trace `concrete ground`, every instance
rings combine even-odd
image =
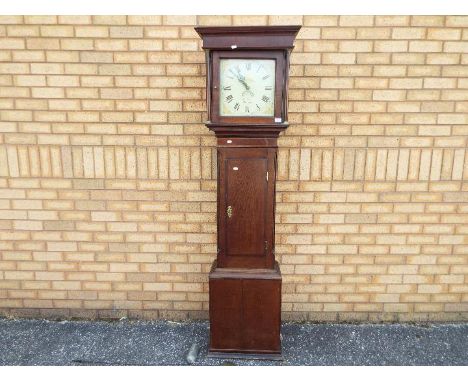
[[[187,353],[194,342],[201,348],[195,365],[468,365],[468,323],[452,324],[409,325],[401,324],[318,324],[284,323],[282,327],[283,361],[240,360],[207,358],[209,322],[189,322],[179,323],[164,321],[151,322],[135,321],[106,322],[100,321],[74,321],[16,320],[0,319],[0,365],[185,365]]]

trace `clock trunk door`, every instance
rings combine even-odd
[[[220,150],[219,160],[220,170],[219,210],[220,228],[219,237],[220,253],[219,266],[224,267],[255,268],[260,267],[273,267],[272,247],[273,227],[274,169],[274,154],[265,148],[227,148]]]

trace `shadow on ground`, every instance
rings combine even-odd
[[[164,321],[151,322],[135,321],[104,322],[88,321],[70,321],[16,320],[0,319],[0,365],[185,365],[187,353],[193,343],[200,345],[200,353],[194,365],[468,365],[468,323],[458,324],[407,325],[401,324],[363,324],[359,325],[343,324],[317,324],[283,323],[282,328],[283,361],[229,360],[207,358],[209,327],[208,322],[189,322],[179,323]]]

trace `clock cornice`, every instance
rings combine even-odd
[[[301,27],[300,25],[279,25],[277,26],[225,26],[209,27],[199,26],[195,27],[196,32],[199,34],[203,41],[202,49],[209,50],[217,49],[242,50],[256,49],[254,50],[291,49],[294,47],[294,39]]]

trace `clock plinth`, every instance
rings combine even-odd
[[[279,134],[287,128],[287,96],[289,57],[299,26],[270,26],[266,27],[195,27],[203,40],[203,47],[206,52],[208,121],[205,125],[216,134],[217,140],[218,189],[217,193],[218,253],[209,275],[210,335],[209,355],[215,357],[232,357],[281,359],[280,327],[281,323],[281,272],[274,255],[275,189],[277,166],[277,141]]]

